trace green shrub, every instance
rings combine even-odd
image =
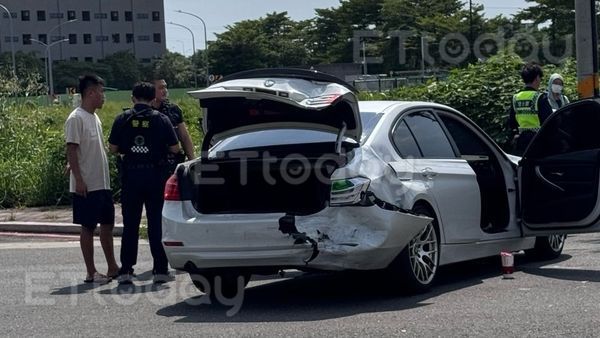
[[[64,173],[66,160],[63,125],[72,108],[68,105],[44,106],[45,98],[34,96],[35,78],[25,87],[15,82],[9,86],[10,80],[4,82],[4,87],[0,86],[0,93],[4,88],[8,88],[5,92],[16,92],[21,96],[17,99],[8,94],[0,95],[0,207],[39,206],[71,203],[71,197],[68,191],[69,178]],[[186,94],[184,90],[174,90],[171,95],[174,102],[180,105],[184,112],[184,118],[197,149],[199,149],[202,135],[198,126],[200,112],[197,101]],[[97,112],[102,124],[106,143],[115,117],[126,107],[131,107],[130,92],[109,92],[104,107]],[[109,155],[109,165],[111,173],[111,187],[115,197],[119,199],[120,185],[117,174],[115,156]]]
[[[50,107],[46,109],[42,109],[35,104],[14,102],[3,105],[2,124],[0,130],[0,185],[2,192],[0,199],[0,206],[7,207],[25,205],[42,205],[55,204],[61,200],[65,186],[65,178],[63,173],[65,161],[64,148],[64,142],[62,138],[62,124],[66,116],[60,107]]]

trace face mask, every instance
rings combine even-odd
[[[558,94],[562,93],[563,87],[563,86],[555,84],[553,84],[552,87],[552,92]]]

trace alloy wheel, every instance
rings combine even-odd
[[[422,230],[409,244],[409,257],[412,270],[415,278],[422,284],[429,284],[435,276],[438,265],[439,256],[438,247],[438,238],[432,221],[431,223]]]
[[[548,237],[548,241],[551,249],[558,252],[558,251],[562,250],[563,247],[565,242],[566,236],[567,235],[551,235],[549,236]]]

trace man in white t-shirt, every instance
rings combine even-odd
[[[103,137],[101,122],[95,111],[103,106],[104,100],[104,81],[96,75],[86,75],[79,78],[79,91],[82,98],[81,105],[73,110],[65,122],[65,135],[67,146],[67,158],[70,169],[70,191],[73,197],[73,223],[81,225],[80,244],[87,271],[87,275],[84,281],[88,283],[106,283],[118,274],[119,268],[114,257],[113,238],[112,232],[114,225],[114,205],[110,188],[110,180],[108,162]],[[106,275],[99,273],[96,269],[94,262],[94,252],[93,241],[94,231],[98,223],[100,224],[100,240],[107,262],[108,270]]]

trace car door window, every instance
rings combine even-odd
[[[461,122],[453,118],[444,115],[440,115],[440,118],[446,127],[449,133],[453,139],[461,155],[466,155],[489,156],[490,154],[489,148],[485,145],[481,138]]]
[[[421,152],[410,130],[406,124],[405,120],[400,120],[394,130],[392,134],[393,142],[397,150],[403,158],[421,158],[422,156]]]
[[[553,116],[538,134],[535,140],[529,148],[525,157],[530,158],[541,158],[563,154],[596,150],[600,149],[600,140],[597,129],[600,124],[600,117],[597,113],[599,108],[597,103],[587,101],[583,101],[565,108]]]
[[[455,158],[456,156],[451,144],[438,121],[432,113],[428,112],[420,112],[410,114],[404,119],[408,127],[414,136],[421,151],[424,158]]]

